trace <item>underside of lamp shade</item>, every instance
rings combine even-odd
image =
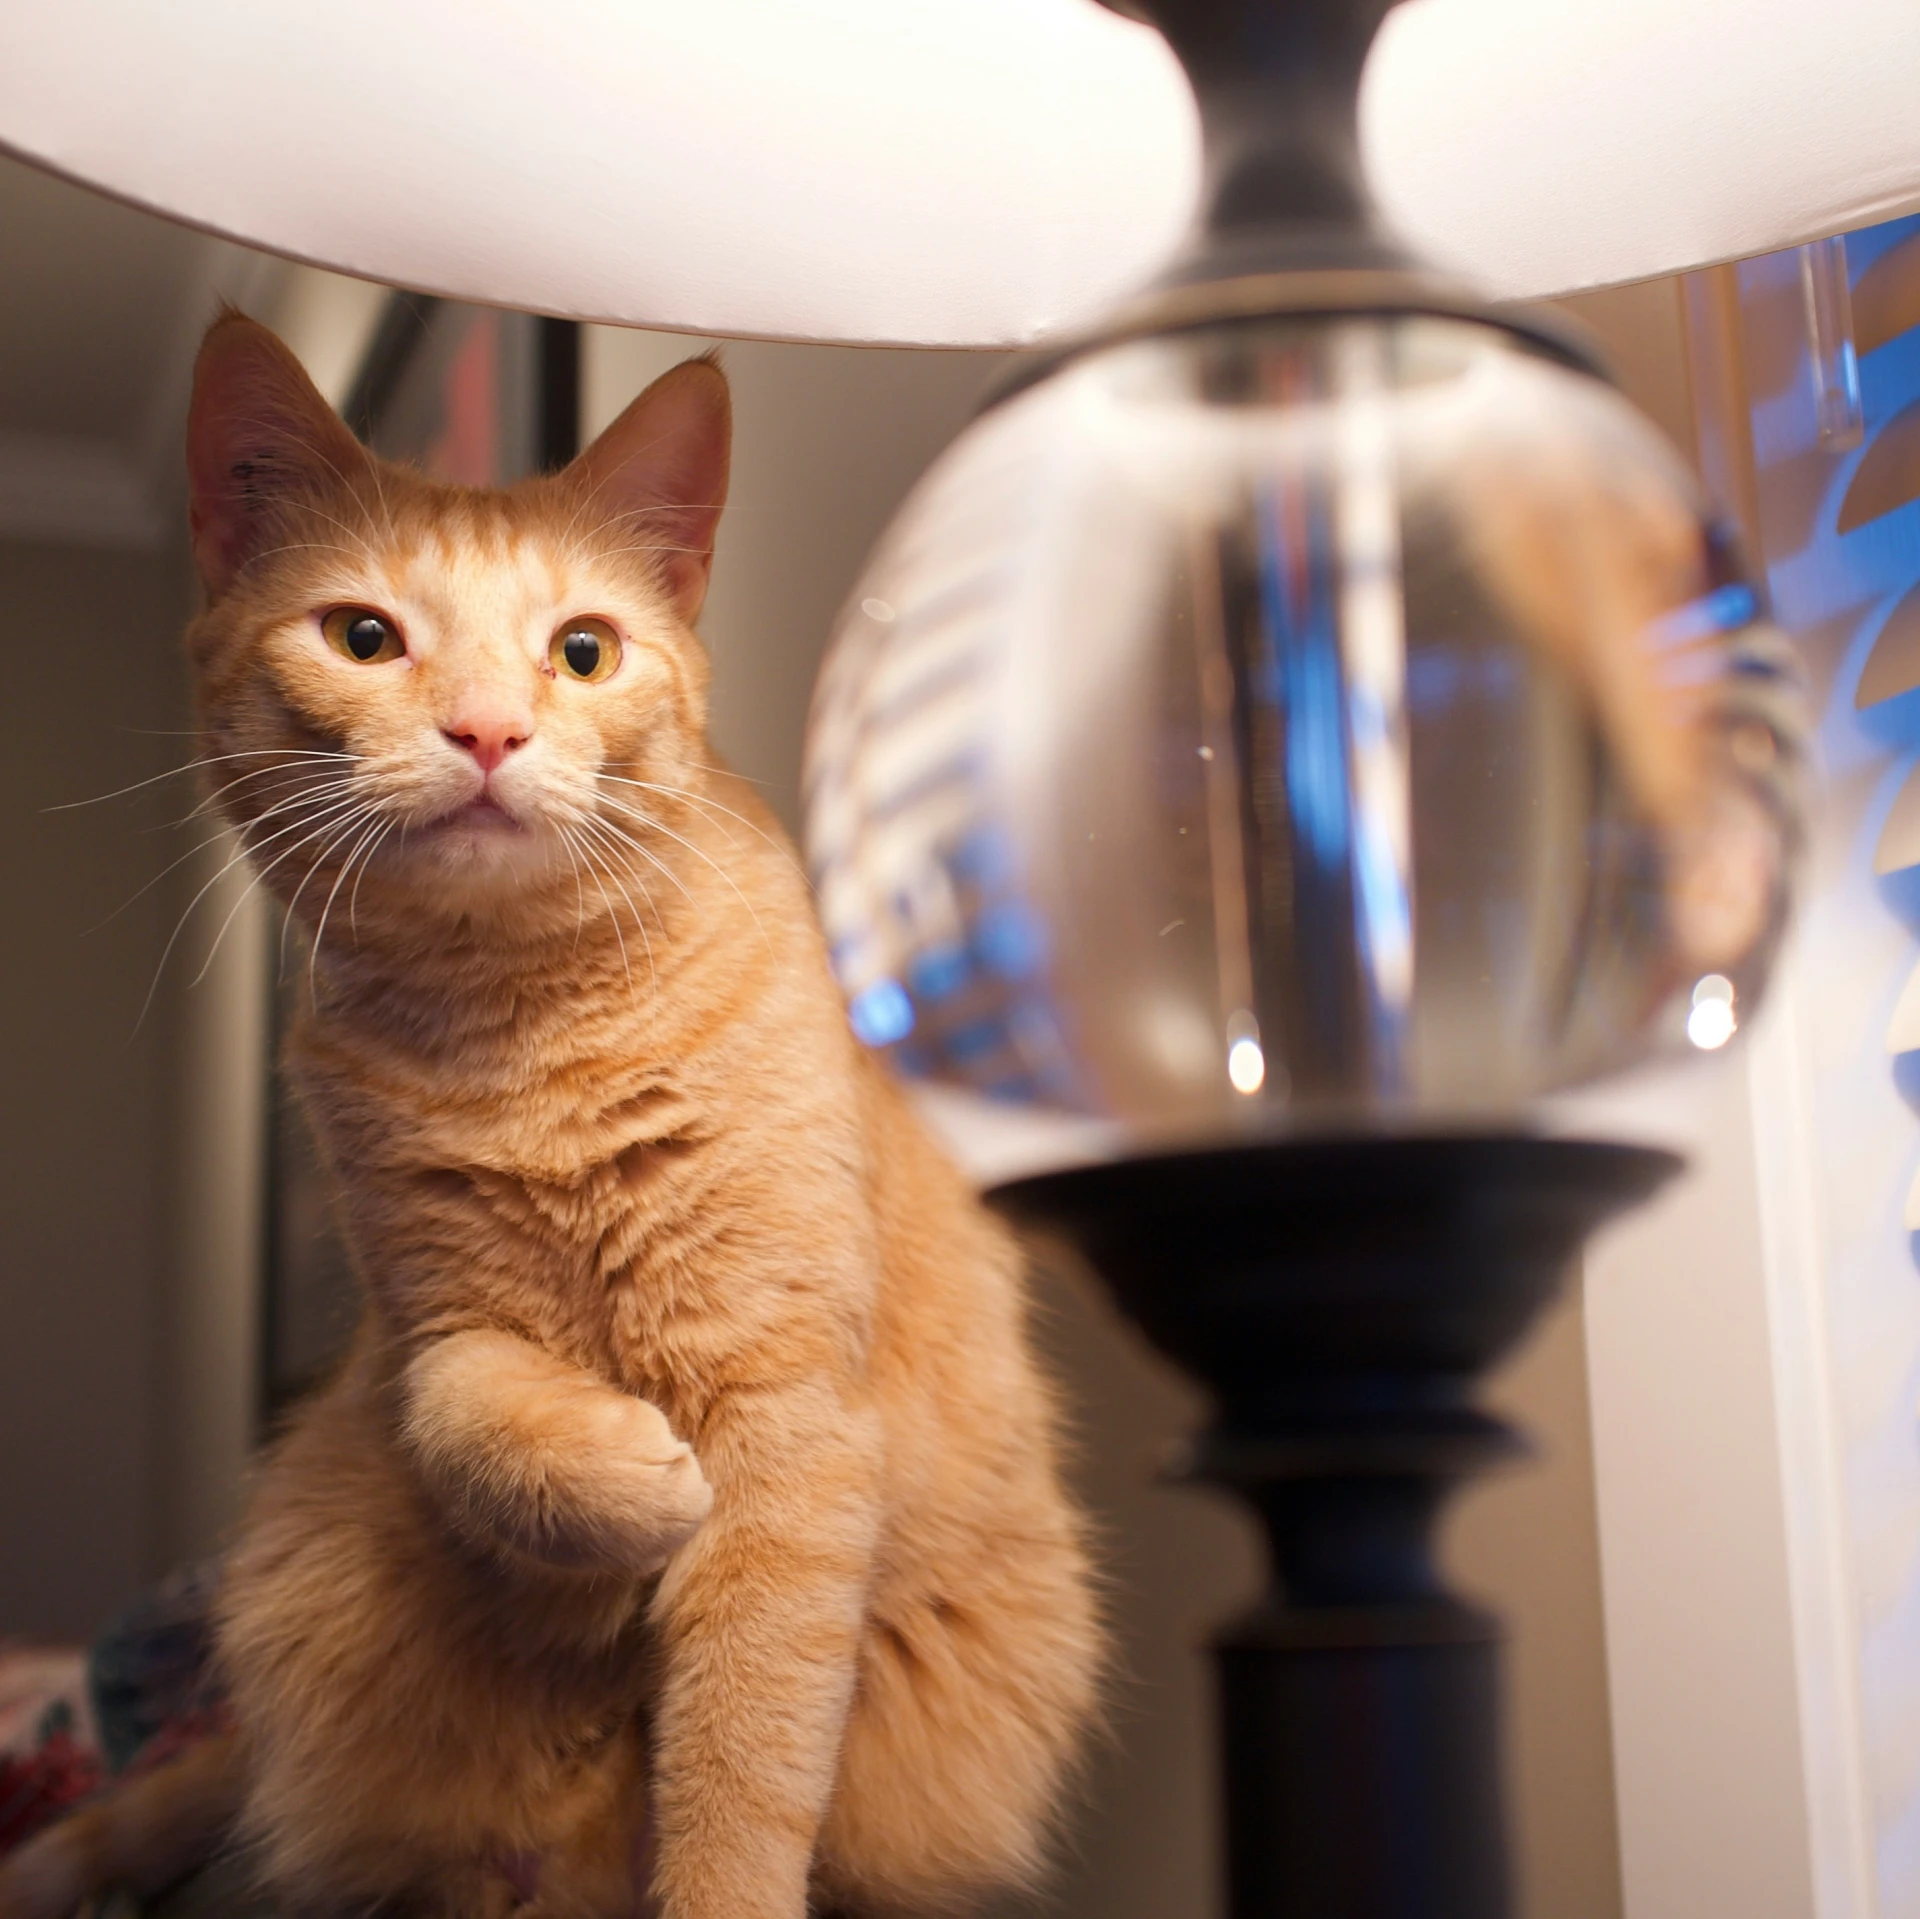
[[[1164,265],[1190,217],[1198,177],[1196,116],[1176,64],[1156,35],[1088,0],[638,0],[548,0],[540,9],[477,9],[448,0],[284,0],[270,8],[218,0],[162,9],[133,0],[13,6],[0,24],[0,146],[111,193],[259,246],[416,289],[588,318],[711,334],[970,346],[1020,345],[1081,324]],[[1369,67],[1362,113],[1368,166],[1389,222],[1417,249],[1517,297],[1630,280],[1755,253],[1920,207],[1920,6],[1901,0],[1408,0],[1388,20]]]

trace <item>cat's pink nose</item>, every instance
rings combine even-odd
[[[455,745],[470,753],[483,772],[490,775],[510,754],[525,744],[532,732],[532,721],[519,715],[511,717],[471,715],[443,729],[444,736]]]

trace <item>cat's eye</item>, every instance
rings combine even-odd
[[[550,645],[549,658],[556,673],[579,681],[600,682],[610,677],[621,660],[621,642],[613,628],[607,621],[593,617],[581,617],[569,621],[556,630]]]
[[[322,619],[322,631],[330,646],[345,657],[359,664],[379,664],[402,657],[405,650],[398,628],[387,616],[364,607],[346,606],[332,609]]]

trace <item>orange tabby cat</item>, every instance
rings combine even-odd
[[[255,865],[314,940],[310,1001],[289,1059],[332,1166],[368,1303],[350,1360],[268,1457],[228,1575],[219,1645],[239,1730],[232,1754],[200,1760],[203,1827],[239,1793],[239,1826],[268,1883],[304,1913],[392,1904],[436,1914],[629,1915],[651,1894],[663,1919],[801,1919],[811,1901],[862,1912],[925,1911],[1034,1874],[1063,1777],[1093,1708],[1101,1646],[1079,1518],[1059,1487],[1053,1398],[1025,1344],[1020,1258],[848,1031],[793,858],[750,792],[706,763],[706,660],[693,635],[728,473],[729,392],[710,360],[666,374],[566,471],[498,493],[446,487],[371,457],[267,331],[230,314],[202,348],[189,431],[194,544],[209,603],[188,634],[206,750]],[[0,1881],[0,1912],[51,1911],[89,1875],[138,1874],[111,1842],[110,1810],[32,1847]]]

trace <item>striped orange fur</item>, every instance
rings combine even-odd
[[[306,1912],[396,1899],[433,1914],[626,1915],[649,1880],[661,1919],[800,1919],[810,1906],[925,1913],[1032,1875],[1095,1698],[1102,1644],[1080,1519],[1059,1484],[1056,1403],[1025,1338],[1022,1260],[848,1031],[794,856],[749,788],[714,768],[705,737],[706,660],[693,633],[727,475],[728,388],[710,360],[668,373],[568,470],[497,493],[450,488],[370,457],[262,328],[228,315],[202,348],[190,440],[196,552],[210,597],[188,636],[206,745],[222,806],[316,950],[288,1060],[334,1173],[367,1304],[350,1360],[269,1455],[232,1560],[220,1644],[235,1706],[245,1834],[267,1880]],[[618,669],[598,683],[570,676],[555,636],[588,615],[618,640]],[[405,649],[368,665],[328,643],[328,612],[373,611]]]

